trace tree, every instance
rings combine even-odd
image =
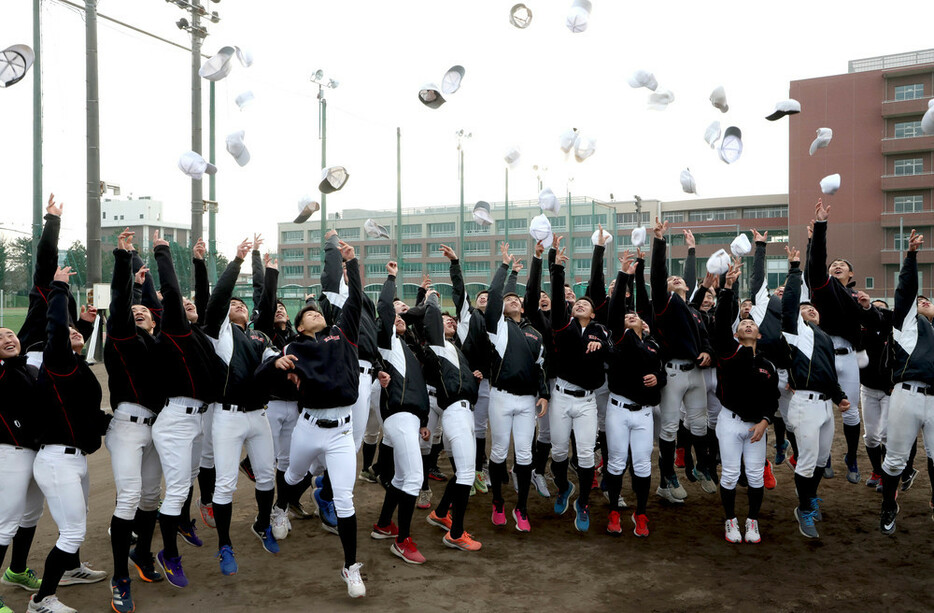
[[[0,237],[0,289],[6,289],[8,251],[7,242],[5,238]]]
[[[72,266],[72,271],[78,274],[74,276],[72,284],[77,287],[85,287],[87,280],[87,250],[80,240],[75,240],[70,247],[66,250],[64,266]]]

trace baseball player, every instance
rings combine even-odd
[[[512,514],[517,530],[524,532],[530,531],[527,509],[528,493],[531,481],[531,448],[534,435],[536,413],[540,418],[547,413],[550,394],[547,388],[543,367],[544,351],[541,334],[522,318],[520,297],[513,292],[502,295],[506,275],[512,261],[506,242],[501,245],[502,263],[494,275],[488,294],[488,300],[484,316],[486,331],[493,348],[491,356],[490,423],[492,442],[490,457],[490,473],[493,493],[491,522],[497,526],[507,525],[501,486],[509,480],[506,468],[506,460],[511,437],[515,448],[516,464],[514,468],[518,483],[518,500]]]
[[[153,335],[155,322],[147,306],[133,305],[132,240],[134,234],[127,229],[118,236],[118,247],[114,251],[114,270],[112,282],[107,337],[104,352],[113,418],[106,433],[105,444],[110,454],[116,489],[116,504],[110,527],[114,571],[111,583],[113,609],[119,613],[131,613],[135,608],[130,588],[128,557],[132,557],[142,580],[147,582],[162,581],[162,576],[155,571],[151,545],[161,490],[161,465],[152,440],[151,428],[158,410],[165,403],[160,390],[156,341]],[[132,534],[135,530],[137,537],[136,550],[130,551]]]
[[[895,533],[898,508],[896,500],[900,477],[905,467],[912,443],[921,430],[926,450],[934,449],[934,329],[931,322],[934,317],[934,307],[928,298],[919,296],[918,289],[917,250],[923,245],[923,236],[912,230],[909,239],[909,244],[899,277],[892,322],[893,327],[894,357],[893,363],[894,387],[889,404],[888,420],[886,436],[887,446],[882,469],[883,499],[880,520],[880,531],[888,536]]]
[[[594,306],[594,320],[605,327],[607,323],[609,301],[605,282],[604,267],[604,258],[609,234],[604,232],[602,224],[598,224],[597,243],[593,250],[590,275],[584,295],[590,297]],[[597,433],[595,445],[595,450],[600,449],[600,461],[595,462],[594,487],[598,486],[597,475],[605,465],[608,457],[608,450],[605,431],[605,422],[609,399],[609,388],[606,373],[602,384],[595,392],[595,397],[597,409]]]
[[[878,330],[863,330],[861,339],[862,347],[867,351],[868,365],[860,370],[860,405],[864,430],[864,439],[865,449],[872,468],[872,474],[866,482],[867,486],[875,488],[882,485],[882,461],[884,456],[886,427],[891,396],[894,386],[892,364],[888,358],[892,340],[892,312],[885,301],[877,300],[872,303],[882,314],[883,324]]]
[[[356,561],[356,519],[352,496],[356,467],[351,418],[352,408],[359,392],[359,361],[357,352],[358,334],[363,292],[359,274],[359,265],[352,245],[340,243],[342,256],[346,264],[349,294],[343,308],[340,326],[328,327],[316,304],[308,304],[296,314],[295,325],[300,337],[285,347],[281,358],[267,360],[258,373],[258,385],[267,386],[284,377],[297,384],[302,412],[293,432],[289,464],[285,477],[287,492],[286,500],[294,500],[300,484],[310,468],[326,467],[331,477],[338,530],[345,558],[341,573],[351,598],[366,596],[366,589],[359,572],[363,564]],[[285,511],[281,500],[278,504]]]
[[[723,469],[720,480],[720,494],[725,516],[725,539],[731,543],[757,543],[761,541],[758,519],[764,492],[764,473],[766,450],[765,432],[770,422],[769,418],[778,408],[778,378],[774,367],[762,353],[757,351],[757,342],[761,336],[755,321],[749,317],[740,319],[734,337],[733,322],[736,318],[737,301],[732,288],[740,273],[740,263],[737,259],[727,273],[716,305],[714,342],[717,355],[717,393],[722,409],[716,426]],[[744,463],[748,485],[747,491],[749,508],[744,532],[741,536],[735,512],[736,485]],[[708,274],[704,283],[705,288],[711,288],[716,276]]]
[[[43,364],[39,374],[42,432],[33,470],[36,481],[45,496],[59,533],[56,543],[47,557],[43,574],[44,580],[29,601],[28,610],[37,613],[76,613],[74,609],[59,602],[54,593],[67,570],[81,567],[78,551],[86,533],[88,490],[87,454],[98,450],[110,417],[100,410],[102,392],[96,377],[80,354],[85,341],[77,329],[68,325],[68,279],[73,274],[69,267],[55,271],[48,302],[48,338],[43,351]]]
[[[808,538],[820,538],[814,522],[822,520],[817,492],[830,451],[834,427],[831,401],[844,412],[850,410],[850,403],[837,380],[837,372],[834,363],[834,345],[831,337],[819,327],[820,315],[814,305],[800,300],[802,277],[800,266],[800,254],[796,249],[786,247],[790,267],[782,299],[782,332],[791,352],[791,365],[789,369],[789,384],[794,392],[788,407],[788,424],[795,430],[798,446],[797,459],[795,467],[795,485],[799,501],[795,514],[801,534]]]
[[[606,329],[596,321],[593,301],[586,296],[576,300],[570,311],[562,297],[564,286],[564,266],[568,258],[563,248],[557,255],[555,264],[551,270],[552,303],[551,320],[555,346],[555,355],[552,363],[556,379],[549,416],[552,445],[552,470],[558,491],[554,509],[556,514],[563,514],[567,509],[574,487],[567,479],[569,436],[574,431],[577,446],[579,495],[574,504],[576,530],[586,532],[589,528],[589,497],[594,478],[594,450],[597,432],[597,408],[595,392],[606,380],[604,364],[608,341]]]

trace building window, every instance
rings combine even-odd
[[[422,224],[404,224],[401,226],[402,230],[402,238],[420,238],[422,235]]]
[[[607,224],[607,214],[598,214],[596,215],[576,215],[572,216],[573,227],[575,231],[589,230],[593,230],[597,229],[597,225],[601,224],[605,227]]]
[[[284,261],[300,261],[304,259],[304,250],[300,248],[293,248],[289,249],[280,249],[280,258]]]
[[[308,266],[308,276],[321,276],[321,265],[312,265]]]
[[[391,245],[387,244],[381,244],[379,245],[367,245],[365,249],[366,257],[385,258],[389,258],[391,254]]]
[[[518,255],[520,254],[527,253],[528,247],[528,243],[527,239],[522,239],[518,240],[510,239],[509,243],[511,252]]]
[[[368,276],[374,276],[385,275],[386,271],[385,264],[365,264],[365,274]]]
[[[480,255],[491,255],[490,241],[465,241],[464,249],[465,255],[471,255],[475,256]]]
[[[474,221],[469,221],[464,223],[465,234],[468,235],[489,234],[490,232],[491,226],[487,225],[483,225],[478,223]]]
[[[924,97],[924,89],[923,84],[911,84],[913,85],[896,86],[895,91],[895,100],[897,101],[918,99]]]
[[[304,266],[298,265],[289,265],[282,267],[282,273],[284,278],[300,278],[304,277]]]
[[[321,253],[321,247],[314,247],[312,248],[308,248],[308,259],[320,259]]]
[[[286,231],[282,232],[282,243],[301,243],[303,239],[304,235],[303,231],[299,230],[297,231]]]
[[[347,228],[341,228],[337,229],[338,235],[343,239],[348,239],[359,240],[361,235],[361,228],[357,227],[351,227]]]
[[[688,219],[690,221],[709,221],[735,219],[739,217],[737,209],[708,209],[710,210],[690,211]]]
[[[486,261],[466,261],[462,263],[463,269],[466,274],[489,274],[491,269],[490,266],[490,262],[485,260]]]
[[[454,236],[456,229],[456,222],[444,222],[442,223],[432,223],[428,224],[428,232],[430,237],[441,237]]]
[[[894,199],[894,213],[910,213],[921,212],[923,209],[923,195],[911,195],[909,196],[896,196]]]
[[[555,217],[547,217],[551,225],[553,230],[565,230],[567,226],[567,216],[557,216]]]
[[[429,275],[441,275],[449,273],[449,263],[445,262],[441,263],[433,262],[429,262],[427,265]]]
[[[909,138],[923,135],[921,128],[921,120],[914,121],[900,122],[895,123],[895,138]]]
[[[103,213],[102,211],[102,219],[106,219],[107,218],[107,214],[105,210]]]
[[[866,277],[865,280],[865,288],[870,290],[874,289],[874,278],[872,277]]]
[[[767,256],[766,261],[766,274],[768,287],[772,289],[783,285],[788,272],[788,267],[787,258],[780,256]],[[758,288],[750,288],[753,292],[758,291]]]
[[[402,244],[402,251],[403,255],[408,256],[416,256],[420,257],[422,252],[422,245],[417,243],[415,244]]]
[[[140,214],[139,217],[139,219],[142,219],[140,220],[144,219],[144,214]]]
[[[685,215],[683,211],[677,211],[673,212],[669,212],[664,214],[664,219],[672,223],[683,223]]]
[[[573,237],[572,245],[574,253],[579,253],[588,252],[592,251],[593,246],[590,237]]]
[[[422,263],[412,263],[404,262],[402,265],[402,274],[407,277],[422,276]]]
[[[719,245],[724,246],[729,245],[736,236],[736,232],[719,232],[715,233],[699,233],[695,235],[695,241],[696,245]]]
[[[617,213],[617,224],[624,226],[646,226],[650,221],[650,212],[642,212],[640,216],[635,213]]]
[[[788,217],[788,206],[778,206],[776,207],[765,207],[744,209],[742,217],[751,219],[768,218],[784,218]]]
[[[895,160],[894,165],[894,172],[895,176],[906,176],[915,175],[923,173],[923,158],[912,158],[910,159]]]
[[[525,218],[514,218],[509,220],[508,227],[509,231],[524,231],[526,227],[527,221]],[[505,220],[496,220],[496,234],[504,234],[506,226]]]
[[[308,242],[313,243],[318,243],[322,242],[322,238],[321,229],[315,230],[308,230]]]
[[[172,243],[174,239],[174,235],[172,233],[164,232],[162,238],[168,242]]]
[[[581,276],[586,276],[590,274],[591,268],[591,259],[576,258],[573,260],[574,264],[574,271],[576,275]]]

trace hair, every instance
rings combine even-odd
[[[235,301],[242,303],[245,307],[246,304],[241,298],[237,297],[231,297],[230,301],[232,302]]]
[[[482,295],[490,294],[488,290],[482,290],[477,293],[477,298],[478,298]]]
[[[578,301],[584,301],[588,302],[591,306],[593,311],[595,312],[596,308],[596,306],[592,298],[588,295],[584,295],[576,299],[575,302]]]
[[[851,263],[845,258],[836,258],[830,262],[832,263],[838,261],[842,261],[848,266],[849,272],[853,273],[853,267]]]
[[[883,299],[875,299],[870,302],[875,303],[877,302],[885,305],[885,308],[889,308],[889,305],[887,301]]]
[[[297,330],[304,316],[307,312],[312,311],[321,313],[316,304],[307,303],[302,309],[300,309],[295,318],[294,324]]]
[[[930,302],[930,299],[927,297],[923,295],[918,295],[916,300],[921,299],[923,299]]]
[[[740,305],[744,304],[748,302],[748,303],[752,304],[752,300],[749,298],[747,298],[740,301]]]

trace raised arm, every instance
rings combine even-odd
[[[451,248],[446,245],[442,245],[441,250],[450,262],[449,272],[452,285],[452,296],[456,311],[459,318],[464,319],[466,312],[471,309],[470,299],[466,292],[462,271],[456,254]]]
[[[162,295],[163,315],[161,326],[162,331],[171,334],[184,334],[190,332],[190,325],[185,310],[177,277],[168,243],[156,232],[153,239],[154,255],[159,273],[160,287]]]
[[[194,292],[194,302],[198,318],[198,322],[204,322],[206,318],[207,305],[210,295],[210,291],[209,278],[205,258],[207,248],[203,240],[200,238],[193,249],[193,266],[195,283]]]
[[[594,246],[592,257],[590,276],[586,291],[586,295],[590,296],[595,306],[595,317],[600,321],[606,318],[607,300],[604,268],[605,246],[605,237],[601,224],[598,228],[599,233],[598,244]]]
[[[434,349],[443,348],[445,340],[444,335],[443,319],[438,300],[438,296],[436,291],[432,290],[428,292],[426,303],[426,311],[424,319],[424,325],[425,339],[428,345]]]
[[[395,261],[391,261],[386,264],[387,278],[383,285],[377,304],[378,319],[377,342],[380,349],[390,350],[392,346],[392,339],[394,334],[396,313],[393,304],[396,293],[396,276],[399,268]]]
[[[663,237],[667,227],[667,221],[663,223],[656,218],[652,251],[652,263],[650,275],[651,291],[651,297],[654,308],[664,310],[667,306],[670,297],[668,290],[668,272],[666,258],[666,242]]]
[[[278,284],[278,259],[274,260],[266,256],[268,261],[264,275],[264,281],[263,288],[257,308],[253,324],[254,329],[259,331],[271,337],[275,334],[275,325],[276,299]]]
[[[108,321],[108,334],[116,339],[124,339],[135,336],[135,323],[132,311],[133,297],[133,275],[131,270],[133,257],[130,251],[126,249],[126,239],[130,233],[127,229],[118,238],[118,248],[114,249],[114,267],[111,285],[111,297]]]
[[[523,310],[526,317],[531,321],[537,321],[537,317],[539,313],[539,305],[541,289],[542,257],[544,250],[540,240],[538,241],[535,248],[535,253],[530,264],[529,276],[525,293],[523,297]]]
[[[829,280],[827,265],[827,230],[830,206],[824,207],[820,198],[815,208],[816,218],[813,228],[813,235],[807,257],[806,270],[809,288],[813,291],[821,289]]]
[[[265,268],[259,248],[262,243],[262,239],[260,235],[255,235],[251,259],[252,279],[252,304],[253,308],[252,319],[255,319],[256,313],[260,302],[262,298]]]
[[[917,250],[923,243],[923,235],[917,235],[913,229],[909,238],[909,247],[899,274],[898,285],[896,291],[892,322],[894,329],[902,331],[911,326],[917,326],[915,319],[917,311],[917,300],[919,289],[917,259]]]
[[[693,293],[697,285],[696,258],[696,244],[695,239],[691,230],[683,230],[686,244],[688,248],[688,254],[685,260],[684,269],[684,280],[689,293]]]
[[[556,258],[555,262],[550,271],[550,280],[552,299],[551,312],[552,329],[556,331],[564,327],[568,324],[569,318],[567,304],[565,297],[565,270],[564,265],[568,259],[564,249],[561,249]]]
[[[800,302],[802,278],[802,272],[800,268],[800,255],[797,249],[785,247],[789,260],[789,270],[782,299],[782,331],[794,335],[798,334],[798,326],[800,315]]]
[[[487,304],[484,314],[487,332],[490,334],[496,334],[498,327],[503,315],[503,289],[508,269],[508,263],[504,261],[494,274],[489,290]]]
[[[346,265],[348,284],[348,296],[341,314],[339,326],[344,335],[355,345],[358,343],[361,314],[363,307],[364,297],[359,270],[359,264],[354,249],[351,245],[341,242],[341,255]]]
[[[720,356],[728,359],[733,353],[738,343],[734,337],[733,324],[738,311],[737,300],[733,290],[733,285],[739,275],[739,266],[733,265],[727,273],[724,286],[720,291],[716,307],[714,321],[714,333],[711,340],[713,347]]]
[[[625,296],[626,286],[629,276],[625,269],[621,269],[617,275],[615,290],[609,301],[608,310],[607,324],[615,340],[621,338],[625,329],[626,300]]]
[[[69,289],[68,278],[74,274],[69,266],[62,269],[57,269],[53,276],[50,289],[46,331],[47,339],[43,354],[43,360],[45,367],[57,374],[64,374],[70,372],[77,363],[77,359],[71,347],[70,334],[68,322],[68,297]]]
[[[223,274],[219,277],[216,285],[208,301],[203,329],[206,334],[214,339],[218,338],[222,325],[229,314],[230,302],[243,261],[251,249],[251,244],[247,238],[238,247],[236,256],[228,265]]]

